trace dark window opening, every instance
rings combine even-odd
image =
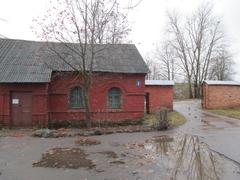
[[[83,105],[83,101],[82,88],[78,87],[75,87],[71,89],[69,95],[69,108],[80,108],[84,107]]]
[[[121,108],[121,90],[118,88],[111,88],[108,92],[108,107],[111,108],[116,109]]]

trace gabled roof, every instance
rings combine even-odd
[[[160,86],[173,86],[175,84],[174,81],[170,80],[145,80],[145,85],[150,86],[150,85],[154,86],[152,85],[157,86],[159,85]]]
[[[235,85],[239,86],[240,84],[240,82],[234,81],[227,81],[213,80],[206,80],[203,82],[209,85]]]
[[[78,44],[71,43],[43,42],[19,40],[7,39],[0,39],[0,83],[29,82],[34,82],[39,83],[46,82],[50,82],[52,71],[73,71],[75,70],[65,63],[56,53],[51,50],[52,47],[55,50],[70,63],[72,67],[79,69],[81,65],[80,56],[69,49],[72,48],[79,48]],[[148,70],[147,66],[134,44],[117,44],[101,45],[97,44],[93,47],[100,52],[95,56],[94,72],[108,72],[119,73],[146,74]],[[90,57],[90,51],[88,51],[87,57]]]

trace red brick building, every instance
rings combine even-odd
[[[173,109],[173,91],[174,81],[162,80],[146,80],[145,83],[146,89],[145,87],[146,97],[146,103],[147,111],[149,112],[153,112],[162,107],[165,107],[171,110]]]
[[[55,53],[51,52],[45,42],[37,42],[18,40],[0,39],[0,123],[10,126],[31,126],[39,124],[47,124],[48,121],[64,121],[68,120],[79,121],[83,120],[85,110],[82,101],[82,89],[83,81],[80,77],[76,78],[75,72],[63,63]],[[97,63],[94,69],[94,75],[92,84],[90,90],[90,97],[91,115],[94,120],[109,120],[113,121],[128,120],[135,120],[144,117],[144,105],[145,91],[144,80],[148,69],[137,49],[134,45],[128,44],[110,45],[96,58]],[[65,57],[72,59],[72,65],[78,65],[77,57],[73,57],[71,53],[66,50],[63,43],[52,43]],[[99,49],[102,45],[96,45]]]
[[[240,84],[239,82],[231,81],[219,81],[207,80],[203,82],[202,89],[203,96],[202,97],[202,107],[205,109],[210,109],[225,108],[240,107]]]

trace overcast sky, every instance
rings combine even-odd
[[[188,13],[192,11],[200,4],[207,1],[205,0],[143,0],[137,7],[130,12],[129,16],[129,20],[132,25],[132,31],[129,38],[134,43],[135,43],[143,57],[144,57],[155,48],[156,43],[160,42],[163,38],[166,22],[166,11],[169,10],[176,9],[182,13]],[[32,24],[32,19],[43,15],[47,8],[49,0],[1,0],[0,11],[0,34],[10,38],[32,40],[37,40],[35,35],[30,28]],[[209,2],[214,3],[214,13],[222,18],[222,20],[225,30],[227,38],[231,43],[231,50],[234,56],[234,60],[237,64],[235,69],[237,73],[235,80],[240,80],[240,72],[237,71],[240,69],[240,20],[240,0],[213,0]],[[132,0],[133,4],[139,0]]]

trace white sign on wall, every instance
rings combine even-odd
[[[19,99],[12,99],[12,104],[19,104]]]

